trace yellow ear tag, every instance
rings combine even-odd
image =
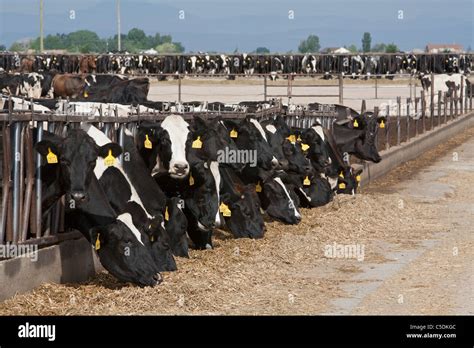
[[[299,134],[297,140],[298,141],[302,141],[302,140],[301,138]]]
[[[192,186],[194,185],[194,179],[191,174],[189,177],[189,185]]]
[[[341,171],[339,175],[339,177],[344,178],[343,172]]]
[[[359,175],[356,176],[356,181],[359,182],[361,181],[361,176]]]
[[[306,151],[311,147],[307,144],[302,143],[301,146],[301,147],[303,151]]]
[[[112,150],[110,148],[108,154],[104,159],[104,164],[107,166],[113,166],[115,162],[115,158],[112,154]]]
[[[169,221],[169,214],[168,207],[166,207],[164,218],[166,221]]]
[[[146,138],[144,142],[144,147],[148,149],[152,149],[152,143],[149,139],[148,134],[146,134]]]
[[[151,235],[150,240],[152,242],[154,242],[154,237],[155,236]]]
[[[238,132],[234,129],[233,128],[230,132],[230,137],[233,138],[237,138],[238,136]]]
[[[88,93],[85,91],[84,91],[83,95],[86,99],[88,97]]]
[[[303,185],[306,186],[310,186],[311,184],[311,182],[309,178],[307,177],[309,176],[306,176],[303,182]]]
[[[223,215],[225,217],[230,217],[231,215],[231,211],[228,206],[224,203],[221,203],[220,208],[219,206],[219,210]]]
[[[101,246],[100,241],[100,233],[98,233],[97,238],[95,242],[95,250],[99,250]]]
[[[340,183],[339,185],[339,189],[345,189],[346,187],[345,183]]]
[[[379,125],[380,128],[385,128],[385,125],[383,120],[382,119]]]
[[[358,120],[354,120],[353,125],[354,128],[358,128],[359,126],[359,125],[357,121]]]
[[[260,183],[259,181],[256,185],[256,192],[262,192],[262,188],[260,184]]]
[[[58,160],[57,155],[52,152],[50,148],[48,148],[48,153],[46,157],[48,165],[49,164],[54,164],[58,163]]]
[[[294,135],[290,135],[288,138],[287,136],[287,141],[288,139],[291,143],[295,143],[296,141],[296,136],[293,134]]]
[[[198,149],[202,148],[202,141],[200,140],[200,136],[198,136],[196,140],[194,140],[192,144],[192,148],[196,148]]]

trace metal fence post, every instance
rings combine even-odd
[[[435,96],[434,89],[434,73],[431,73],[431,80],[430,97],[430,116],[433,117],[434,117],[434,94]]]
[[[15,122],[13,125],[13,147],[12,151],[13,171],[13,221],[12,225],[13,227],[13,231],[12,242],[17,243],[19,235],[20,219],[20,173],[21,157],[22,155],[20,151],[21,144],[21,133],[22,127],[21,122]]]
[[[178,102],[181,103],[182,101],[182,91],[181,80],[181,76],[182,75],[178,74]]]
[[[424,91],[421,92],[421,96],[422,120],[422,133],[424,133],[426,129],[425,127],[426,109],[426,104],[425,95]]]
[[[343,105],[344,98],[343,89],[343,75],[341,74],[339,74],[339,104]]]
[[[379,79],[375,78],[375,99],[378,99],[378,80]]]
[[[268,76],[264,75],[264,101],[267,101],[267,77]],[[288,74],[287,77],[288,78],[290,78]]]
[[[442,93],[440,89],[438,92],[438,101],[437,105],[438,111],[438,126],[440,126],[441,120],[440,121],[441,117],[441,105]]]
[[[447,121],[447,94],[448,93],[444,92],[443,98],[443,102],[444,118],[444,122],[446,125]]]
[[[401,113],[401,97],[397,97],[397,146],[399,146],[400,145],[401,137],[400,121]]]
[[[389,131],[391,127],[390,122],[390,107],[388,104],[386,107],[386,115],[387,115],[385,131],[386,143],[386,149],[388,150],[390,147],[390,142]]]
[[[406,117],[406,122],[407,142],[410,140],[410,107],[411,99],[409,98],[407,98]]]
[[[464,112],[464,81],[464,77],[465,76],[461,75],[460,93],[460,114],[463,114]]]

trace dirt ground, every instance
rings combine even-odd
[[[82,284],[46,284],[26,294],[18,295],[0,304],[0,315],[27,314],[37,315],[114,314],[272,314],[474,314],[473,284],[474,244],[472,231],[474,207],[472,198],[474,194],[474,129],[473,127],[415,160],[401,166],[385,177],[373,183],[356,196],[338,196],[333,203],[318,209],[303,209],[303,222],[296,227],[268,221],[265,238],[260,240],[234,239],[227,232],[219,231],[215,236],[215,249],[211,251],[192,251],[190,259],[177,258],[179,271],[164,274],[164,283],[153,288],[141,288],[128,284],[121,284],[105,272]],[[358,248],[361,254],[328,252],[346,246]]]
[[[226,103],[237,103],[243,101],[264,101],[264,79],[253,77],[247,78],[241,77],[234,80],[227,80],[203,78],[184,78],[181,83],[181,89],[182,101],[218,101]],[[420,96],[421,88],[418,80],[412,79],[411,95],[410,92],[410,79],[402,78],[391,80],[386,79],[354,80],[350,78],[344,78],[344,105],[360,110],[362,99],[366,99],[366,105],[368,109],[393,101],[399,96],[405,99],[409,97]],[[339,103],[338,90],[338,79],[326,80],[315,78],[296,78],[293,82],[292,94],[301,96],[292,98],[291,103],[306,104],[312,102],[317,102],[330,104]],[[179,89],[178,80],[162,81],[152,79],[148,99],[158,101],[177,101]],[[274,81],[267,80],[267,95],[287,95],[288,80],[280,79]],[[336,95],[331,97],[314,97],[309,95]],[[282,102],[288,102],[288,98],[284,97]]]

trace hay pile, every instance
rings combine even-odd
[[[435,221],[428,218],[432,214],[421,205],[403,199],[403,208],[398,194],[361,194],[356,196],[337,196],[335,201],[324,207],[316,209],[302,209],[303,220],[298,226],[290,226],[275,222],[268,222],[265,238],[260,240],[234,239],[226,232],[218,231],[215,236],[215,249],[211,251],[191,251],[189,259],[177,258],[179,270],[173,273],[164,273],[164,283],[153,288],[140,288],[133,285],[120,283],[107,273],[100,274],[84,284],[69,285],[46,284],[27,294],[16,296],[0,304],[0,315],[65,315],[88,314],[92,315],[123,314],[305,314],[323,313],[328,310],[328,299],[341,294],[338,285],[358,270],[357,261],[328,259],[324,255],[324,246],[335,242],[341,244],[365,244],[365,261],[376,262],[384,261],[373,240],[382,240],[393,243],[414,241],[440,229]],[[340,273],[330,271],[333,266]]]

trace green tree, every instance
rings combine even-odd
[[[385,52],[386,48],[386,44],[382,43],[378,43],[374,45],[371,49],[372,52]]]
[[[30,47],[31,42],[29,41],[18,41],[16,42],[15,42],[11,45],[9,50],[12,51],[16,52],[20,52],[28,50]]]
[[[261,54],[270,53],[270,50],[268,48],[264,47],[259,47],[254,51],[258,54]]]
[[[371,47],[371,43],[372,39],[371,40],[371,35],[369,32],[365,32],[363,35],[362,42],[362,48],[363,52],[369,52]]]
[[[307,39],[300,42],[300,44],[298,47],[298,51],[301,53],[309,53],[318,52],[320,49],[319,37],[315,35],[309,35]]]
[[[387,45],[386,44],[385,52],[388,53],[395,53],[400,52],[400,51],[396,44],[392,43]]]
[[[353,44],[348,47],[347,48],[350,52],[355,53],[359,52],[358,51],[358,47],[357,49],[356,45]]]
[[[127,39],[135,43],[145,44],[147,38],[145,32],[142,30],[137,28],[133,28],[128,32],[127,37]]]
[[[0,51],[6,51],[6,46],[2,44],[0,46]]]
[[[173,43],[169,42],[165,42],[160,45],[156,46],[156,48],[155,48],[158,53],[178,53],[182,52],[178,46]]]

